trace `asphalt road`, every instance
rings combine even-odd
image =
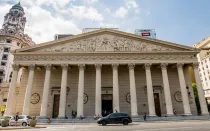
[[[149,122],[133,123],[127,126],[119,125],[111,125],[103,126],[95,124],[77,124],[59,125],[48,125],[47,128],[39,129],[31,129],[29,130],[36,131],[210,131],[210,121],[186,121],[182,122]],[[24,130],[18,130],[21,131],[26,131]]]

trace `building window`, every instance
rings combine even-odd
[[[4,73],[4,71],[0,71],[0,75],[3,75]]]
[[[12,77],[12,71],[10,74],[10,77]]]
[[[4,52],[9,52],[11,50],[8,48],[4,48]]]
[[[17,43],[17,46],[20,46],[20,43]]]
[[[6,62],[1,62],[1,66],[6,66]]]
[[[2,58],[2,60],[7,60],[8,59],[8,55],[6,55],[4,54]]]
[[[3,102],[7,102],[7,98],[5,98],[4,97]]]
[[[9,39],[6,40],[7,43],[11,43],[13,41]]]
[[[0,79],[0,83],[4,82],[2,81],[4,80]]]
[[[11,82],[11,78],[10,77],[9,82]]]

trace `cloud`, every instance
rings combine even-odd
[[[90,5],[95,3],[99,1],[100,0],[84,0],[85,3]]]
[[[124,0],[125,4],[127,8],[138,8],[138,5],[135,0]]]
[[[126,8],[122,7],[120,7],[120,8],[116,10],[115,15],[116,17],[121,18],[125,18],[127,16],[128,12]]]
[[[100,27],[105,28],[119,28],[119,25],[118,24],[106,23],[100,23]]]
[[[29,37],[30,35],[36,43],[45,42],[51,40],[53,40],[55,34],[59,34],[59,33],[63,34],[67,33],[68,35],[69,33],[76,34],[80,33],[81,31],[76,25],[75,23],[69,20],[62,19],[57,17],[53,17],[51,13],[48,11],[41,8],[37,6],[33,6],[33,7],[25,11],[28,16],[29,12],[31,16],[31,24],[28,26],[26,26],[25,33],[28,33]]]
[[[99,13],[97,9],[92,7],[78,6],[72,6],[67,10],[70,12],[71,16],[72,16],[77,19],[85,19],[95,21],[103,21],[104,18],[102,14]]]

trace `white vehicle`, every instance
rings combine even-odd
[[[22,115],[18,116],[18,118],[17,125],[20,126],[20,125],[24,126],[28,126],[30,122],[31,119],[33,119],[29,116],[25,115]],[[10,127],[11,126],[15,126],[16,125],[15,116],[12,116],[12,117],[9,122]]]

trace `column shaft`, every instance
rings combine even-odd
[[[43,91],[42,100],[41,107],[40,116],[44,118],[47,117],[48,100],[49,91],[50,85],[51,69],[51,65],[50,64],[45,66],[46,70],[45,76],[44,87]]]
[[[184,76],[183,69],[183,65],[184,64],[181,63],[177,64],[177,67],[179,79],[181,92],[183,105],[184,111],[184,115],[191,115],[191,111],[189,103],[188,94],[186,88],[185,78]]]
[[[77,108],[77,117],[84,116],[83,108],[84,104],[84,100],[83,96],[84,92],[84,75],[85,65],[83,64],[81,65],[79,65],[79,74],[78,89],[78,93]]]
[[[96,87],[95,102],[95,115],[96,115],[99,116],[97,115],[101,116],[102,109],[101,108],[102,104],[101,106],[101,66],[103,65],[100,64],[95,65],[96,67]]]
[[[118,66],[120,65],[116,64],[114,64],[112,65],[113,71],[113,112],[118,111],[116,112],[120,112],[119,101],[119,91],[118,76]]]
[[[196,82],[197,89],[198,91],[199,99],[201,110],[202,115],[206,115],[209,114],[207,107],[207,106],[204,93],[201,82],[199,75],[198,67],[198,63],[194,63],[193,65],[194,69],[194,71]]]
[[[130,90],[131,102],[130,100],[131,104],[131,115],[134,116],[138,116],[137,103],[136,91],[135,76],[134,68],[135,66],[134,64],[130,64],[128,65],[129,71],[130,86]]]
[[[173,110],[171,96],[170,88],[169,83],[167,69],[167,65],[166,63],[162,63],[161,66],[162,70],[162,74],[163,82],[164,91],[166,106],[167,116],[173,116],[174,114],[173,115]]]
[[[21,114],[25,115],[29,115],[30,111],[31,96],[32,86],[33,88],[34,73],[35,65],[31,65],[27,68],[29,69],[29,74],[27,86],[25,96],[23,109],[23,113]]]
[[[8,115],[12,115],[13,106],[12,108],[13,104],[13,102],[15,90],[17,81],[18,73],[19,69],[19,65],[15,64],[13,66],[12,64],[13,70],[12,78],[11,82],[8,95],[7,99],[6,108],[4,115],[6,116]]]
[[[148,104],[149,110],[149,116],[156,116],[155,108],[154,101],[153,87],[152,84],[151,72],[150,68],[151,64],[145,64],[146,74],[147,89]]]
[[[60,95],[59,110],[59,118],[65,118],[65,117],[66,113],[65,115],[66,101],[66,94],[67,84],[68,70],[68,66],[69,65],[65,64],[63,65],[62,66],[62,73],[61,88]]]

